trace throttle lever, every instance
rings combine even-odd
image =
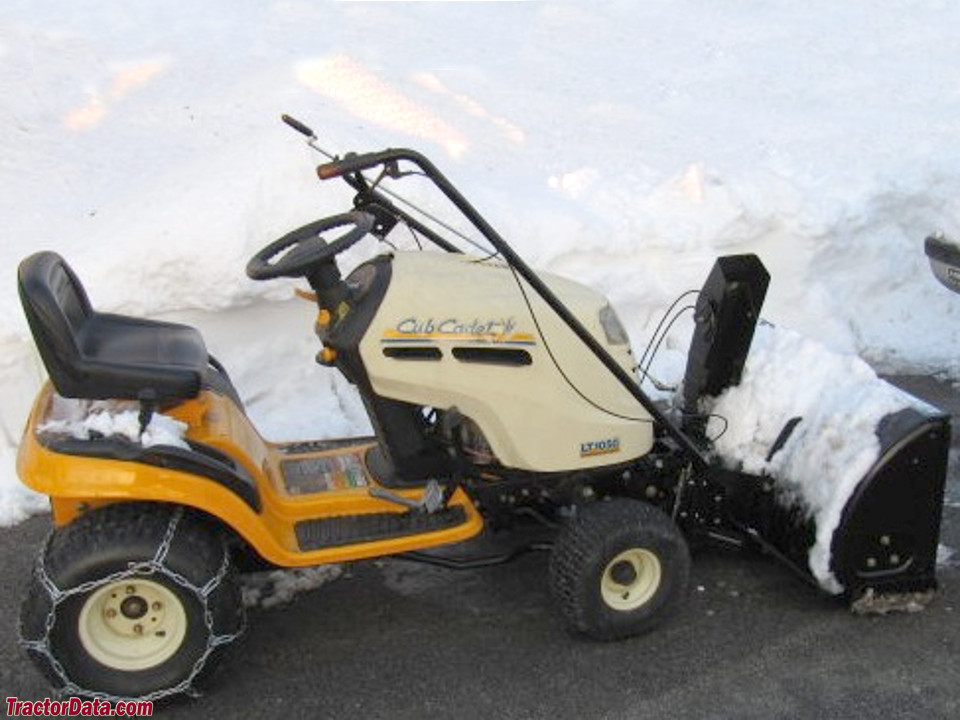
[[[283,122],[298,132],[302,134],[312,141],[318,139],[313,130],[298,120],[286,114],[282,114],[281,119]]]

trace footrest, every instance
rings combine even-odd
[[[332,517],[298,522],[295,527],[298,543],[301,551],[307,551],[426,533],[451,528],[466,522],[467,517],[462,506],[451,506],[432,514],[416,512],[398,513],[381,513]]]

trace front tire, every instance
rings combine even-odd
[[[598,640],[615,640],[640,634],[652,629],[668,618],[686,596],[690,569],[690,557],[686,542],[675,524],[657,508],[643,502],[624,498],[580,507],[558,537],[550,559],[550,578],[553,595],[570,630]]]
[[[24,645],[39,668],[57,688],[78,695],[153,699],[188,692],[214,667],[222,648],[238,636],[243,624],[243,610],[235,574],[220,534],[203,519],[180,508],[143,504],[117,504],[93,511],[67,526],[54,531],[41,558],[21,614],[21,633]]]

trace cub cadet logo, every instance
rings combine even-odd
[[[485,321],[476,318],[471,321],[461,321],[455,317],[437,321],[432,318],[421,320],[415,317],[410,317],[399,322],[396,327],[397,332],[406,335],[494,335],[498,336],[511,334],[517,325],[513,318],[496,320],[492,319]]]
[[[610,438],[602,440],[581,443],[581,449],[580,453],[581,457],[588,457],[619,452],[620,450],[620,442],[619,438]]]
[[[499,344],[532,346],[536,344],[534,336],[528,333],[516,332],[517,322],[514,318],[464,320],[454,317],[441,319],[429,318],[424,319],[413,316],[399,321],[394,327],[384,330],[380,341],[384,343],[430,343],[441,340],[448,341],[489,342]]]

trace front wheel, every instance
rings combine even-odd
[[[155,699],[192,690],[199,679],[213,667],[222,648],[238,636],[242,626],[243,610],[233,568],[220,535],[202,519],[181,509],[139,504],[119,504],[95,510],[52,534],[38,565],[21,617],[22,642],[34,661],[56,688],[71,694],[106,697]]]
[[[600,640],[615,640],[646,632],[665,620],[685,597],[690,573],[690,556],[685,540],[674,523],[657,508],[636,500],[619,498],[578,508],[576,514],[561,532],[552,552],[550,564],[551,589],[569,628],[573,631]]]

